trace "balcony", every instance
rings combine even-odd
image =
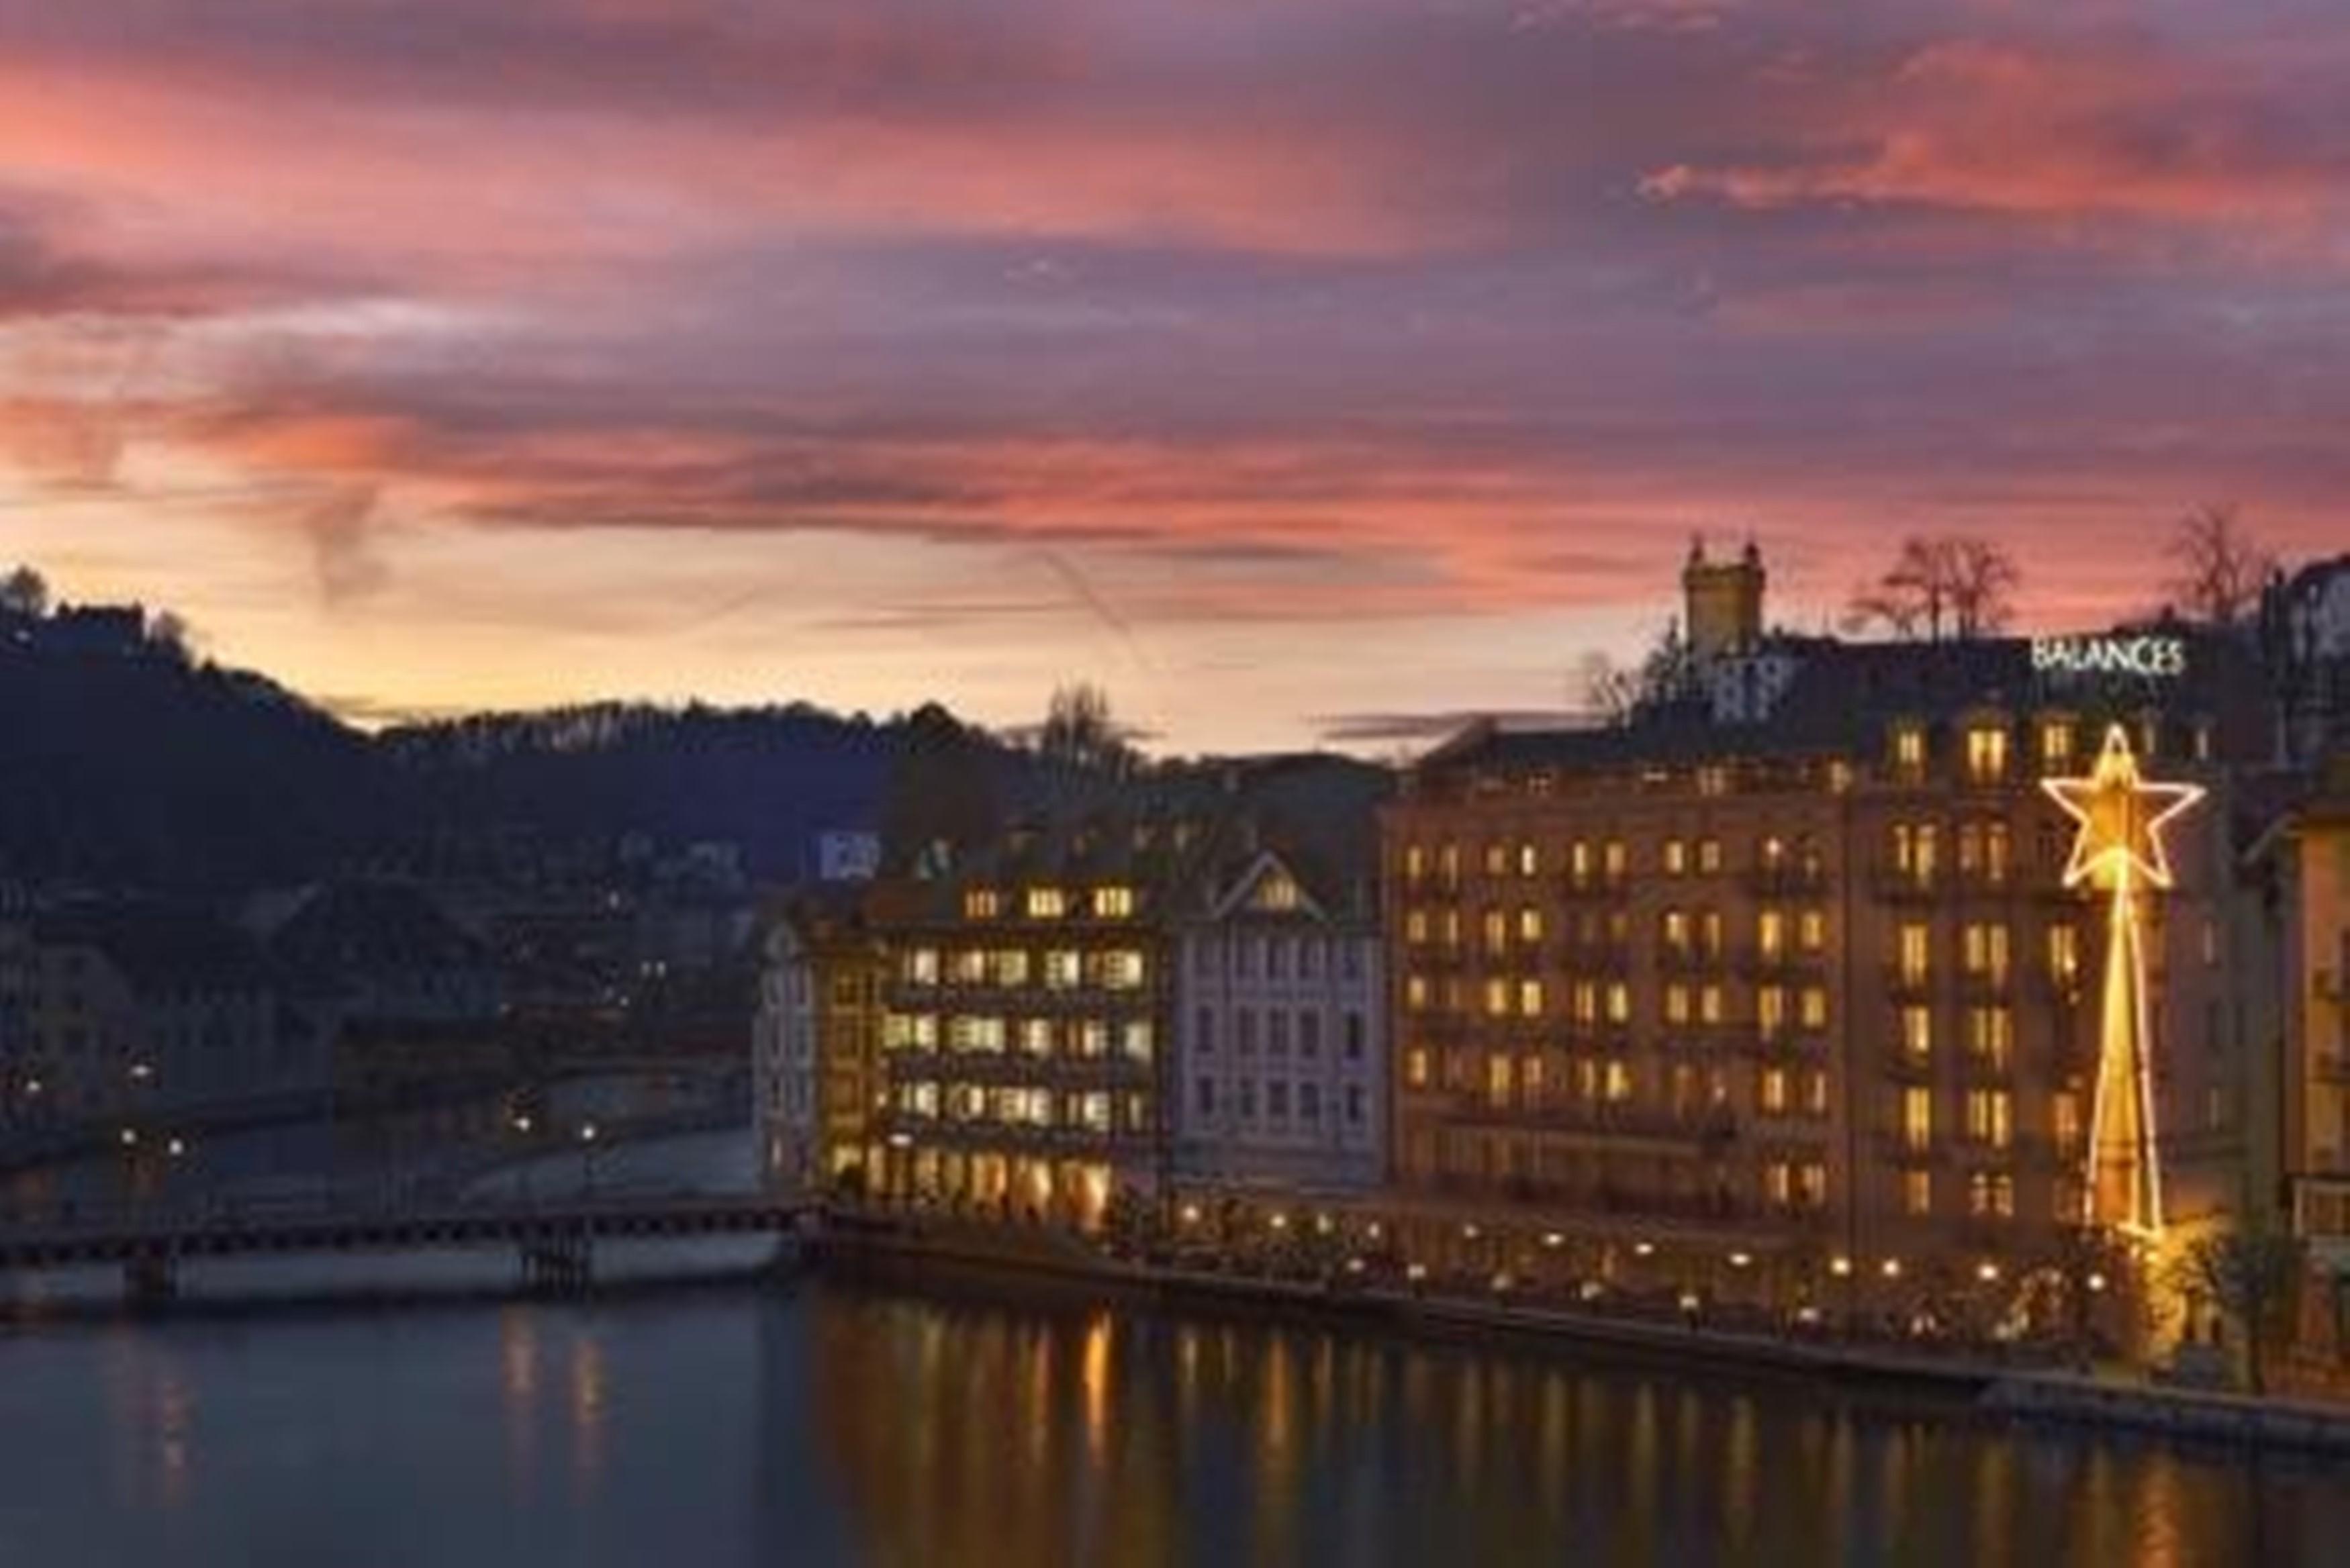
[[[1815,898],[1826,892],[1827,879],[1824,867],[1816,864],[1786,863],[1776,866],[1759,866],[1742,878],[1742,887],[1758,900],[1783,900]]]
[[[1930,1053],[1913,1052],[1904,1045],[1897,1044],[1887,1047],[1883,1056],[1884,1069],[1888,1075],[1908,1082],[1923,1081],[1933,1076],[1934,1060]]]
[[[1870,885],[1875,897],[1882,902],[1931,902],[1942,896],[1948,882],[1939,873],[1881,867],[1872,877]]]
[[[2298,1174],[2293,1178],[2293,1209],[2294,1234],[2308,1242],[2314,1260],[2326,1266],[2338,1269],[2350,1264],[2350,1173]]]

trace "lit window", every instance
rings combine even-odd
[[[1490,1016],[1498,1017],[1506,1016],[1510,1010],[1510,994],[1507,981],[1497,977],[1486,980],[1484,986],[1484,1011]]]
[[[1909,1004],[1899,1009],[1902,1051],[1914,1063],[1922,1063],[1930,1057],[1932,1046],[1931,1011],[1922,1004]]]
[[[1930,968],[1930,930],[1925,923],[1911,922],[1899,926],[1898,935],[1898,970],[1899,981],[1905,987],[1914,989],[1924,985],[1929,978]]]
[[[2074,724],[2069,719],[2053,718],[2043,722],[2039,729],[2041,763],[2043,769],[2054,770],[2070,766],[2074,757],[2075,742]]]
[[[1406,1054],[1406,1079],[1408,1086],[1416,1089],[1425,1089],[1430,1080],[1430,1053],[1423,1047],[1414,1047]]]
[[[1605,844],[1603,855],[1603,866],[1606,877],[1612,882],[1621,880],[1626,874],[1627,864],[1627,847],[1622,841],[1611,839]]]
[[[967,890],[962,900],[966,919],[992,919],[999,917],[1001,910],[1001,899],[997,891],[991,888],[975,888]]]
[[[1407,977],[1405,988],[1405,1002],[1408,1011],[1418,1012],[1425,1011],[1429,1003],[1430,991],[1428,979],[1423,975],[1413,974]]]
[[[904,974],[907,983],[913,986],[932,986],[938,984],[941,977],[941,962],[938,949],[918,948],[910,950],[905,954]]]
[[[1799,992],[1799,1021],[1804,1029],[1812,1031],[1825,1030],[1828,1024],[1828,994],[1825,987],[1807,986]]]
[[[1970,922],[1961,929],[1962,964],[1967,975],[1986,981],[1995,986],[2004,986],[2009,976],[2009,933],[2006,926],[1984,922]]]
[[[1676,837],[1666,840],[1663,846],[1662,862],[1664,872],[1669,876],[1682,876],[1688,871],[1688,846],[1686,841]]]
[[[1292,912],[1301,907],[1302,894],[1298,883],[1285,872],[1274,869],[1259,880],[1251,900],[1253,907],[1260,910],[1277,913]]]
[[[1931,1214],[1933,1206],[1931,1171],[1922,1168],[1912,1168],[1902,1172],[1902,1206],[1904,1214],[1912,1217],[1926,1217]]]
[[[1427,871],[1427,857],[1425,847],[1418,843],[1413,843],[1407,846],[1404,857],[1404,870],[1407,880],[1416,882],[1424,878]]]
[[[1993,784],[2004,782],[2007,771],[2009,736],[2004,727],[1978,726],[1969,729],[1966,738],[1966,762],[1969,779],[1977,784]]]
[[[1517,933],[1520,942],[1537,943],[1543,939],[1544,928],[1543,911],[1538,908],[1529,906],[1521,908],[1518,913]]]
[[[2013,1182],[2011,1174],[1999,1171],[1977,1171],[1970,1174],[1969,1184],[1969,1206],[1970,1214],[1977,1218],[2012,1218],[2013,1213]]]
[[[1115,950],[1102,955],[1101,963],[1102,982],[1109,990],[1138,990],[1144,982],[1146,968],[1145,958],[1141,952],[1130,950]]]
[[[1132,888],[1119,885],[1108,885],[1095,889],[1094,909],[1097,919],[1120,919],[1131,918],[1135,909],[1135,896]]]
[[[1905,723],[1896,727],[1893,732],[1893,760],[1897,772],[1913,776],[1923,772],[1927,758],[1926,735],[1922,727],[1913,723]]]
[[[1933,1134],[1932,1100],[1930,1089],[1921,1086],[1910,1086],[1904,1089],[1901,1103],[1901,1136],[1905,1147],[1911,1151],[1924,1150],[1930,1147]]]
[[[2047,931],[2047,950],[2050,978],[2058,987],[2067,989],[2076,983],[2080,972],[2077,929],[2068,922],[2051,925]]]
[[[1708,837],[1700,840],[1698,846],[1698,871],[1703,875],[1719,875],[1722,867],[1722,847],[1718,838]]]
[[[1053,919],[1064,918],[1066,912],[1067,903],[1066,893],[1058,888],[1037,887],[1027,889],[1024,898],[1024,911],[1030,919]]]
[[[1488,1103],[1493,1109],[1507,1109],[1512,1097],[1513,1085],[1513,1060],[1508,1055],[1497,1053],[1488,1057],[1486,1087]]]
[[[1668,909],[1660,915],[1660,940],[1665,947],[1676,954],[1685,954],[1690,946],[1690,926],[1687,912],[1679,909]]]
[[[1608,982],[1606,994],[1606,1016],[1608,1023],[1620,1025],[1630,1023],[1629,986],[1622,981]]]
[[[1824,950],[1826,931],[1826,917],[1825,911],[1818,909],[1806,909],[1799,915],[1797,930],[1799,947],[1807,953],[1816,953]]]
[[[1785,952],[1786,919],[1784,911],[1774,909],[1765,909],[1757,914],[1757,953],[1765,962],[1777,962]]]
[[[1787,992],[1783,986],[1774,984],[1759,987],[1756,992],[1756,1021],[1758,1033],[1765,1040],[1773,1039],[1784,1032],[1788,1017]]]
[[[1491,877],[1499,877],[1504,875],[1508,867],[1508,846],[1497,841],[1489,843],[1484,846],[1483,858],[1483,867],[1485,874]]]
[[[1633,1087],[1631,1072],[1627,1064],[1621,1060],[1611,1060],[1607,1064],[1604,1083],[1606,1099],[1610,1103],[1619,1104],[1632,1098]]]
[[[1521,877],[1532,877],[1537,875],[1539,868],[1539,852],[1537,846],[1530,842],[1521,842],[1517,847],[1517,871]]]
[[[1518,1011],[1523,1017],[1540,1017],[1544,1011],[1544,995],[1542,981],[1529,979],[1520,981],[1518,987]]]
[[[1722,987],[1717,983],[1707,983],[1700,987],[1699,993],[1699,1005],[1700,1022],[1707,1025],[1719,1025],[1723,1022],[1725,1014]]]
[[[1423,909],[1414,909],[1408,911],[1406,918],[1406,940],[1412,945],[1424,945],[1429,940],[1430,928],[1427,911]]]
[[[1779,1067],[1764,1068],[1761,1075],[1758,1096],[1762,1112],[1773,1116],[1784,1114],[1788,1105],[1787,1071]]]
[[[1591,845],[1586,841],[1577,839],[1570,846],[1569,857],[1570,877],[1577,884],[1587,883],[1593,876],[1595,866]]]
[[[1508,920],[1504,910],[1490,909],[1484,912],[1482,920],[1482,946],[1488,955],[1497,955],[1505,951],[1508,940]]]
[[[1047,988],[1056,990],[1074,989],[1081,983],[1083,967],[1081,955],[1074,950],[1053,950],[1046,953],[1045,959],[1045,982]]]
[[[1690,992],[1687,983],[1676,981],[1665,986],[1663,1000],[1663,1012],[1666,1023],[1674,1025],[1685,1025],[1691,1017]]]
[[[1968,1092],[1965,1104],[1967,1137],[1971,1141],[2002,1150],[2008,1147],[2012,1140],[2012,1096],[2004,1090],[1974,1089]]]

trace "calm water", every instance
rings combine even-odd
[[[0,1563],[556,1564],[1270,1563],[2339,1563],[2350,1532],[2350,1478],[2312,1463],[2251,1462],[2119,1441],[2017,1435],[1846,1407],[1771,1383],[1703,1382],[1534,1356],[1408,1347],[1311,1331],[887,1294],[871,1288],[808,1283],[793,1290],[743,1284],[611,1298],[588,1307],[480,1301],[400,1310],[345,1307],[0,1330]]]

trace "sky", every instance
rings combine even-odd
[[[358,721],[608,697],[822,703],[884,714],[934,698],[983,722],[1033,721],[1056,682],[1089,677],[1163,750],[1410,742],[1463,711],[1570,706],[1588,651],[1630,657],[1669,617],[1690,539],[1762,544],[1777,620],[1817,630],[1911,531],[1982,534],[2021,558],[2024,625],[2084,627],[2160,602],[2165,528],[2192,505],[2227,503],[2289,559],[2350,545],[2350,11],[2329,0],[0,0],[0,557],[36,564],[68,598],[139,597],[182,611],[214,658],[264,669]]]

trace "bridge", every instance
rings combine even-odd
[[[179,1265],[190,1259],[380,1252],[466,1247],[515,1249],[527,1286],[543,1291],[577,1291],[593,1282],[593,1248],[598,1241],[757,1234],[793,1238],[823,1218],[815,1204],[765,1195],[667,1195],[484,1203],[421,1210],[319,1208],[255,1213],[224,1207],[196,1212],[120,1213],[77,1222],[0,1229],[0,1273],[119,1265],[132,1303],[155,1304],[177,1295]]]

